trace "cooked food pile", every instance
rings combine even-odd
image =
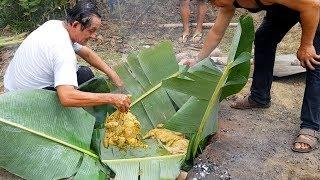
[[[141,141],[141,127],[140,123],[136,118],[130,111],[125,113],[121,112],[118,110],[109,116],[108,116],[105,122],[105,126],[106,132],[105,130],[104,146],[107,147],[111,145],[113,145],[121,149],[123,149],[129,147],[147,147],[147,145],[143,144]]]
[[[111,144],[121,149],[124,149],[130,147],[136,148],[139,147],[143,147],[145,148],[149,146],[145,144],[141,141],[141,127],[140,123],[134,115],[130,111],[125,113],[121,112],[117,110],[112,115],[108,116],[105,122],[105,127],[106,131],[105,132],[104,145],[107,149]],[[163,124],[159,124],[156,128],[149,131],[144,137],[144,139],[149,138],[156,139],[161,142],[168,151],[172,154],[177,154],[186,153],[187,151],[189,141],[186,139],[182,133],[176,132],[169,130],[163,128]]]
[[[172,154],[177,154],[186,153],[187,151],[189,141],[186,139],[182,133],[176,132],[166,129],[162,128],[163,126],[163,124],[159,124],[157,127],[157,128],[151,130],[144,136],[144,140],[146,138],[151,138],[156,139],[162,142],[163,143],[165,148]]]

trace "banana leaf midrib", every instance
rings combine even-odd
[[[206,136],[209,134],[203,134],[204,131],[212,113],[212,110],[219,104],[221,99],[221,95],[223,94],[223,99],[230,95],[230,92],[225,93],[225,91],[223,90],[230,91],[225,89],[226,85],[238,85],[244,86],[249,75],[250,63],[246,63],[251,59],[251,55],[252,43],[254,38],[252,38],[254,33],[253,22],[252,18],[249,16],[243,16],[240,18],[240,22],[235,35],[234,40],[232,44],[230,53],[228,57],[227,65],[224,70],[222,75],[219,79],[218,83],[215,88],[206,108],[196,134],[190,142],[192,142],[192,146],[189,145],[190,149],[188,149],[187,157],[187,161],[191,160],[188,158],[195,158],[196,155],[200,146],[200,144],[204,137],[202,135]],[[237,68],[241,67],[244,73],[239,73]],[[242,79],[242,76],[246,81],[235,81],[235,79]],[[238,92],[241,90],[236,87],[234,92]],[[234,73],[237,72],[237,74]]]
[[[196,134],[195,145],[194,153],[196,152],[199,144],[202,138],[200,134],[201,134],[203,130],[205,125],[207,124],[207,120],[209,120],[209,117],[213,107],[215,107],[217,102],[220,102],[217,100],[221,97],[219,96],[218,96],[221,91],[221,89],[227,78],[230,72],[230,70],[232,67],[232,63],[228,63],[222,75],[219,80],[214,92],[208,104],[208,106],[202,119],[206,119],[206,121],[201,121],[200,125]]]
[[[94,153],[79,147],[61,140],[43,133],[42,132],[38,132],[31,129],[23,126],[19,124],[9,121],[6,120],[2,118],[0,118],[0,123],[3,123],[11,126],[16,128],[24,130],[28,132],[39,136],[55,142],[63,145],[88,155],[96,159],[99,159],[98,155],[94,154]]]
[[[137,158],[121,159],[106,160],[102,160],[102,162],[107,162],[105,163],[112,162],[119,162],[123,161],[127,162],[134,161],[132,162],[139,161],[146,161],[154,159],[158,160],[165,159],[169,159],[177,157],[182,157],[186,155],[186,153],[184,153],[182,154],[169,155],[157,156],[145,157]]]
[[[161,82],[154,86],[139,97],[133,102],[130,105],[130,107],[134,106],[135,104],[139,102],[146,97],[156,90],[160,88],[162,85],[162,80]],[[181,74],[182,73],[178,71],[178,72],[175,73],[168,77],[167,79],[170,78],[175,77]]]

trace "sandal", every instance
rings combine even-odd
[[[249,96],[244,97],[243,99],[237,100],[229,106],[232,108],[237,109],[244,109],[261,108],[269,108],[271,105],[270,101],[268,104],[264,105],[265,104],[260,104],[250,99]]]
[[[179,39],[179,42],[183,43],[187,42],[188,39],[190,35],[190,33],[183,33]]]
[[[202,37],[203,33],[201,32],[195,32],[193,35],[192,40],[195,44],[196,43],[200,41]]]
[[[315,149],[318,144],[319,137],[319,133],[317,131],[310,129],[301,129],[291,149],[295,152],[303,153],[307,153],[310,152]],[[303,143],[308,145],[310,147],[305,149],[300,148],[296,148],[295,145],[297,143]],[[305,136],[300,136],[300,135],[304,135]],[[305,137],[306,136],[308,137]]]

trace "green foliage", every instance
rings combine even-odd
[[[123,150],[113,147],[104,148],[101,143],[104,133],[102,125],[105,116],[113,111],[113,108],[99,106],[85,109],[97,119],[96,120],[79,108],[62,108],[55,93],[42,90],[6,93],[0,97],[0,143],[4,145],[0,149],[4,154],[0,162],[0,166],[12,172],[28,179],[51,179],[67,177],[75,174],[75,178],[98,179],[111,173],[109,167],[116,173],[116,179],[174,179],[178,174],[182,163],[182,168],[186,169],[190,168],[196,155],[204,149],[209,136],[217,130],[217,117],[220,102],[227,97],[239,91],[245,84],[248,78],[250,67],[251,50],[254,34],[252,18],[248,16],[241,17],[229,55],[227,66],[222,71],[209,59],[203,60],[196,65],[188,69],[178,65],[174,53],[172,45],[166,42],[130,55],[127,62],[120,64],[115,69],[124,82],[128,91],[132,96],[131,112],[137,116],[140,121],[143,135],[160,123],[164,123],[166,128],[180,132],[188,136],[190,140],[187,154],[170,155],[156,140],[145,140],[149,147]],[[95,79],[82,86],[81,91],[100,92],[112,92],[113,88],[103,79]],[[105,167],[99,162],[105,163]]]
[[[65,9],[74,1],[70,0],[49,0],[51,1],[45,0],[0,0],[0,28],[3,28],[9,25],[12,29],[12,30],[16,32],[31,31],[33,30],[46,21],[50,19],[62,19],[65,15]]]
[[[138,118],[141,122],[142,126],[142,132],[146,132],[160,123],[164,123],[166,128],[172,130],[180,132],[190,138],[189,148],[186,157],[184,165],[191,165],[197,154],[203,150],[207,141],[208,136],[216,132],[217,128],[217,116],[220,106],[220,102],[227,97],[240,91],[246,83],[249,75],[252,44],[254,36],[253,22],[251,16],[245,16],[240,18],[239,25],[237,29],[228,58],[228,64],[225,69],[221,70],[209,59],[204,60],[187,70],[177,64],[171,44],[167,42],[162,43],[152,48],[146,49],[138,53],[131,54],[128,58],[128,61],[116,68],[116,71],[123,80],[128,91],[132,96],[133,102],[131,105],[131,110]]]
[[[185,168],[191,165],[194,159],[203,148],[207,137],[213,132],[212,128],[213,122],[216,122],[220,102],[227,97],[238,92],[243,88],[247,81],[249,76],[252,45],[254,38],[254,30],[252,16],[242,16],[239,21],[239,25],[235,34],[232,45],[229,52],[228,63],[220,75],[215,68],[209,64],[202,61],[193,67],[190,68],[183,79],[185,81],[187,80],[192,82],[194,87],[202,87],[208,85],[213,89],[208,89],[202,88],[201,92],[188,87],[190,86],[182,81],[173,83],[172,84],[173,79],[171,78],[162,82],[166,87],[183,92],[196,98],[197,101],[188,103],[190,107],[195,107],[191,104],[196,104],[199,111],[201,110],[200,119],[194,118],[190,120],[184,117],[190,117],[191,108],[186,108],[189,110],[182,113],[182,108],[177,113],[179,118],[174,117],[165,124],[165,127],[179,131],[184,133],[194,130],[195,132],[192,137],[189,144],[184,166]],[[197,106],[202,100],[204,106]],[[204,72],[211,74],[211,76],[205,76]],[[189,125],[193,123],[197,125],[193,127]]]
[[[95,118],[81,108],[68,108],[62,107],[55,92],[44,90],[28,90],[26,91],[19,91],[6,93],[0,96],[0,149],[1,155],[0,162],[0,166],[17,175],[26,179],[62,179],[74,176],[74,179],[106,179],[109,173],[108,169],[101,164],[98,156],[99,152],[93,152],[90,148]]]

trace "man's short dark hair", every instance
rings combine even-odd
[[[98,12],[98,10],[97,5],[93,2],[89,0],[81,0],[77,2],[75,6],[68,10],[67,11],[67,19],[66,17],[67,22],[71,24],[72,23],[76,21],[77,21],[85,28],[89,27],[91,26],[91,22],[92,16],[96,16],[99,18],[101,18],[101,16]]]

